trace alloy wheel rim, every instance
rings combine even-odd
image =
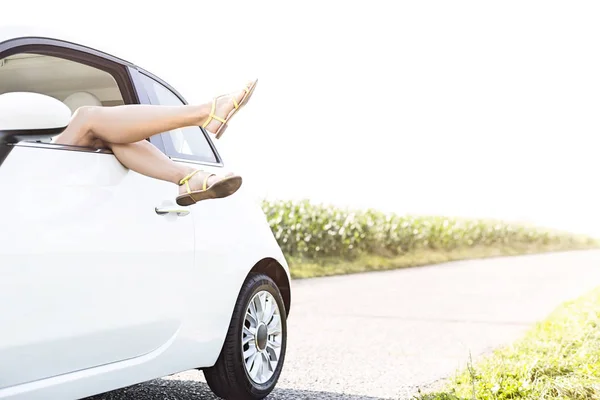
[[[256,383],[262,384],[268,381],[274,374],[280,360],[282,339],[282,326],[280,312],[278,305],[272,294],[266,291],[260,291],[254,295],[247,307],[241,336],[243,364],[250,379]]]

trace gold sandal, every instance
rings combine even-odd
[[[218,140],[224,133],[227,128],[227,124],[230,119],[248,102],[252,95],[257,84],[258,80],[257,78],[249,87],[244,87],[245,93],[239,104],[237,102],[235,98],[233,98],[234,108],[225,119],[223,119],[215,115],[216,105],[218,99],[227,95],[219,96],[213,99],[211,111],[206,121],[203,123],[202,128],[206,128],[213,118],[218,121],[222,123],[214,134]]]
[[[207,184],[210,177],[217,175],[211,173],[207,175],[204,181],[202,190],[192,191],[189,184],[189,180],[197,173],[202,170],[197,170],[184,177],[179,183],[179,185],[186,184],[187,193],[178,196],[176,199],[177,204],[181,206],[188,206],[196,203],[200,200],[221,198],[229,196],[236,192],[241,187],[242,181],[242,177],[233,175],[225,177],[216,182],[207,188]]]

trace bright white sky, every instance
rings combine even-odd
[[[2,8],[2,23],[43,25],[69,31],[74,29],[96,39],[100,48],[145,67],[174,85],[191,102],[207,101],[216,94],[239,88],[244,82],[257,76],[261,81],[251,102],[234,120],[223,139],[217,143],[230,167],[243,174],[257,195],[278,198],[310,198],[315,201],[405,213],[461,215],[521,219],[565,229],[600,234],[599,152],[596,138],[600,129],[600,2],[537,1],[337,1],[160,1],[157,8],[147,1],[42,1],[11,1],[10,9]]]

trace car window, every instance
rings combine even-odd
[[[191,126],[170,131],[164,134],[165,147],[169,156],[189,160],[216,163],[217,159],[211,145],[201,129],[195,126]],[[183,101],[169,89],[152,78],[142,75],[142,79],[144,79],[149,91],[154,93],[157,104],[171,106],[184,105]]]
[[[0,59],[0,94],[12,92],[32,92],[47,95],[63,102],[74,112],[77,108],[87,105],[103,106],[107,107],[124,104],[123,96],[116,81],[112,75],[102,70],[81,63],[58,57],[32,53],[19,53]],[[44,141],[50,143],[50,139]]]

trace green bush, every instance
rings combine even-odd
[[[433,216],[416,217],[382,213],[374,210],[351,210],[313,204],[309,201],[270,201],[264,200],[263,209],[277,241],[287,256],[307,258],[332,257],[352,259],[363,254],[373,254],[392,257],[420,249],[427,249],[452,251],[460,248],[523,245],[559,245],[563,247],[594,244],[594,240],[564,233],[497,221],[464,219]]]

